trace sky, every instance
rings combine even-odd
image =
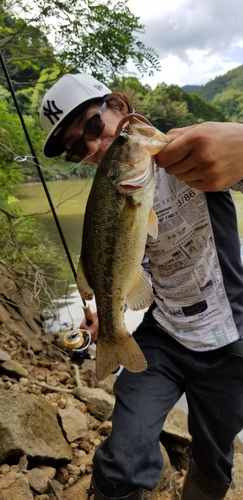
[[[128,0],[127,4],[131,12],[140,17],[140,22],[145,25],[145,33],[139,37],[147,47],[153,47],[159,56],[161,68],[153,77],[146,76],[142,78],[137,75],[143,84],[148,83],[153,89],[158,83],[175,84],[182,86],[188,84],[200,85],[204,84],[218,76],[224,74],[243,63],[243,0]],[[131,66],[129,71],[134,71]]]

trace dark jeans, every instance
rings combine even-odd
[[[225,352],[221,349],[201,353],[189,350],[176,341],[152,320],[145,317],[134,336],[144,353],[148,363],[148,370],[138,373],[132,373],[124,369],[115,384],[116,403],[113,415],[112,433],[97,449],[94,459],[94,475],[101,490],[109,496],[123,496],[139,487],[152,490],[157,483],[163,462],[159,446],[159,436],[168,413],[185,391],[189,409],[188,424],[192,439],[192,456],[201,470],[220,485],[230,484],[233,455],[233,439],[243,427],[243,358]]]

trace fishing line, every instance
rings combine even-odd
[[[57,173],[65,175],[69,174],[71,172],[83,164],[88,159],[94,155],[98,152],[99,148],[91,154],[87,156],[68,171],[60,171],[56,170],[48,169],[39,164],[32,160],[35,158],[32,156],[26,155],[20,156],[22,155],[17,155],[13,150],[4,144],[4,143],[0,142],[0,146],[1,146],[11,152],[14,156],[13,162],[14,161],[17,163],[27,162],[39,167],[44,170],[51,173]],[[110,139],[111,135],[111,133],[103,142],[103,144],[108,140]]]

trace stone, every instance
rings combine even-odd
[[[180,408],[174,408],[168,415],[164,424],[162,432],[160,436],[160,440],[167,450],[169,449],[173,452],[180,454],[184,454],[189,447],[192,439],[190,435],[188,430],[187,417],[186,413]]]
[[[23,455],[27,455],[29,459],[37,459],[43,462],[53,462],[62,463],[71,461],[72,457],[72,450],[66,441],[59,426],[56,415],[51,405],[48,401],[39,398],[32,394],[22,393],[14,393],[10,391],[6,391],[2,389],[0,392],[0,440],[1,444],[0,451],[0,463],[5,463],[9,456],[18,458]]]
[[[77,439],[83,438],[87,436],[87,425],[86,416],[73,406],[71,405],[64,409],[58,409],[58,414],[60,418],[61,424],[64,434],[67,439],[70,444]]]
[[[38,338],[33,339],[35,340],[31,340],[30,345],[31,348],[35,354],[37,354],[43,350],[43,346],[42,341]]]
[[[66,468],[62,467],[58,468],[60,469],[57,469],[56,479],[63,485],[68,481],[69,475],[69,474]]]
[[[51,488],[55,493],[55,497],[57,498],[61,498],[61,500],[63,500],[62,497],[63,486],[60,482],[55,479],[54,479],[50,481]]]
[[[103,389],[97,388],[92,389],[87,387],[83,387],[79,386],[73,390],[73,395],[75,396],[86,404],[88,412],[89,412],[93,415],[99,420],[103,421],[108,420],[111,416],[114,408],[115,402],[115,398],[112,396],[106,393]]]
[[[98,387],[101,388],[110,394],[113,394],[114,392],[113,387],[114,389],[114,385],[117,379],[117,377],[115,374],[111,374],[103,380],[98,383]]]
[[[48,477],[48,478],[52,480],[52,478],[53,480],[56,474],[56,469],[52,467],[44,465],[41,465],[37,467],[44,472]]]
[[[44,471],[38,468],[34,468],[28,472],[26,476],[28,480],[30,487],[36,492],[41,494],[46,493],[49,487],[49,480],[48,476],[44,473]]]
[[[83,465],[87,466],[92,465],[93,465],[93,459],[94,453],[90,453],[82,457],[76,457],[73,461],[74,464],[78,467],[79,467]]]
[[[98,430],[101,435],[107,436],[111,433],[112,427],[112,422],[110,421],[106,421],[102,423]]]
[[[26,378],[28,375],[28,371],[20,364],[15,361],[10,359],[4,362],[0,365],[0,369],[4,371],[6,374],[15,376],[18,378],[22,377]]]
[[[11,472],[4,476],[0,476],[0,500],[34,500],[33,495],[29,488],[29,484],[27,478],[21,473]]]
[[[0,468],[0,472],[2,475],[6,475],[10,470],[10,466],[7,464],[3,464]]]
[[[242,453],[243,455],[243,443],[237,435],[234,440],[234,451],[235,455],[237,453]]]
[[[79,467],[73,464],[69,464],[67,465],[67,469],[69,473],[69,474],[73,475],[77,475],[78,476],[80,472],[80,471]]]
[[[87,491],[86,493],[87,487],[87,482],[85,482],[81,479],[82,480],[77,481],[77,483],[69,488],[64,492],[63,493],[62,500],[87,500]]]
[[[234,487],[233,489],[229,489],[225,498],[225,500],[241,500],[243,497],[243,456],[241,453],[237,453],[234,455],[233,470],[234,474],[233,479],[234,483]]]
[[[19,380],[20,384],[23,385],[27,385],[28,381],[28,379],[27,378],[21,377]]]
[[[11,356],[6,352],[1,349],[0,350],[0,363],[7,361],[11,359]]]
[[[59,381],[62,383],[66,382],[70,377],[70,374],[66,372],[59,372],[58,375]]]
[[[18,464],[19,468],[20,471],[27,470],[28,468],[28,460],[26,455],[22,455],[24,456],[21,456]]]

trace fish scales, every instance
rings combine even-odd
[[[94,290],[96,300],[99,325],[96,362],[97,366],[97,378],[101,380],[121,364],[131,371],[138,372],[146,369],[146,361],[139,347],[124,325],[124,311],[125,303],[134,310],[143,308],[151,304],[153,300],[153,296],[151,284],[141,268],[153,202],[155,183],[153,172],[153,159],[147,145],[146,127],[142,123],[142,139],[140,132],[141,124],[136,120],[134,124],[126,128],[125,141],[121,133],[112,144],[99,165],[95,176],[87,204],[84,221],[82,248],[77,281],[79,290],[84,298],[91,298]],[[168,141],[163,134],[154,129],[153,137],[157,147],[152,147],[151,130],[149,125],[149,146],[151,150],[158,149],[158,133],[160,142],[160,150]]]

